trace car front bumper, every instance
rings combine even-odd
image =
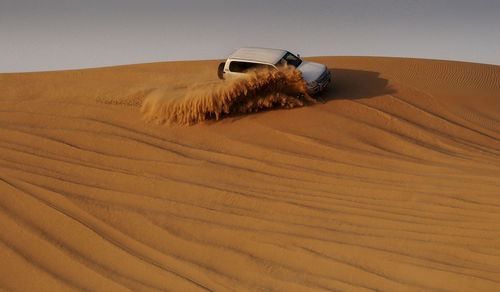
[[[331,81],[331,72],[327,69],[317,80],[308,86],[307,90],[309,94],[315,94],[321,91],[326,88]]]

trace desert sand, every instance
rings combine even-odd
[[[236,114],[185,125],[170,124],[146,117],[142,105],[147,97],[159,93],[163,98],[182,99],[194,81],[201,88],[217,83],[216,68],[220,60],[154,63],[70,71],[0,74],[0,290],[13,291],[367,291],[500,291],[500,66],[433,60],[365,57],[319,57],[307,59],[328,65],[333,75],[333,85],[317,97],[324,101],[301,104],[291,109],[276,108],[255,113]]]

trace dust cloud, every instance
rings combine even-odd
[[[222,81],[206,82],[199,80],[194,80],[193,85],[188,87],[185,95],[178,97],[172,97],[168,89],[158,88],[147,95],[142,104],[141,111],[146,120],[160,124],[175,125],[191,125],[208,120],[218,120],[225,116],[241,114],[272,108],[290,108],[299,107],[315,101],[306,93],[306,84],[298,70],[290,66],[286,66],[277,70],[263,69],[249,72],[244,77],[231,79]]]

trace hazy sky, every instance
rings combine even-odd
[[[234,49],[241,46],[254,46],[284,48],[304,56],[333,55],[354,55],[399,56],[459,60],[500,65],[500,0],[280,0],[181,0],[175,1],[139,0],[0,0],[0,72],[33,71],[94,67],[112,65],[175,60],[212,59],[223,59]]]

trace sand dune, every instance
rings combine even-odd
[[[297,108],[268,110],[249,114],[239,114],[190,126],[168,126],[147,122],[140,108],[146,97],[157,91],[173,99],[185,98],[194,81],[215,83],[217,61],[171,62],[81,70],[0,75],[0,289],[10,291],[154,291],[158,290],[175,291],[414,291],[429,290],[462,291],[500,291],[500,82],[500,67],[480,64],[398,58],[322,57],[310,59],[329,65],[335,84],[319,96],[326,101]]]

